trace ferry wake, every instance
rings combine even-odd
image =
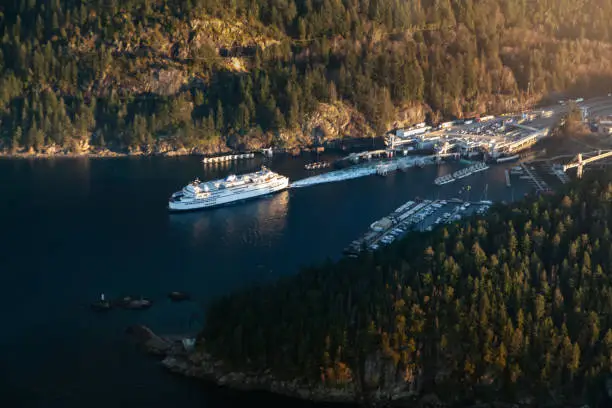
[[[232,174],[225,178],[203,182],[197,179],[186,186],[180,191],[174,193],[170,198],[168,206],[169,211],[184,211],[208,208],[219,206],[266,195],[286,189],[289,185],[289,179],[262,166],[261,171],[236,176]]]
[[[384,169],[398,170],[396,169],[406,170],[415,166],[422,167],[433,162],[432,156],[417,156],[415,157],[404,157],[399,159],[386,161],[382,162],[378,161],[371,163],[359,164],[340,170],[335,170],[296,181],[291,184],[290,188],[297,188],[311,186],[324,183],[336,182],[378,174],[388,174]]]

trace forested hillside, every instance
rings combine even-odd
[[[311,384],[322,384],[333,389],[348,388],[370,392],[386,390],[394,397],[409,392],[433,392],[448,402],[470,397],[488,400],[531,401],[537,406],[595,403],[603,397],[612,363],[612,179],[610,174],[587,180],[558,196],[539,196],[514,205],[493,207],[488,215],[441,227],[428,235],[410,236],[382,252],[302,271],[299,275],[268,286],[237,293],[215,302],[208,310],[203,344],[205,349],[237,370],[271,371],[280,378],[307,378]]]
[[[522,103],[532,101],[552,90],[569,89],[578,82],[581,88],[591,84],[606,92],[612,72],[612,55],[608,18],[612,10],[612,0],[110,0],[8,0],[0,6],[0,139],[4,148],[12,151],[85,150],[95,147],[137,151],[159,148],[198,147],[205,150],[226,146],[312,144],[318,139],[379,135],[396,124],[421,119],[427,114],[434,120],[476,111],[497,111],[517,108]]]

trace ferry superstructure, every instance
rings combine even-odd
[[[224,179],[220,179],[203,182],[197,179],[186,186],[180,191],[173,193],[168,204],[169,211],[185,211],[209,208],[266,195],[286,189],[289,185],[289,179],[262,166],[261,171],[240,175],[231,174]]]

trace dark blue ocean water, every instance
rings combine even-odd
[[[159,367],[156,360],[140,353],[126,340],[125,328],[141,322],[164,334],[195,332],[204,320],[203,304],[234,289],[296,273],[301,266],[339,257],[343,248],[367,229],[370,223],[412,198],[449,198],[458,196],[459,182],[435,188],[433,179],[456,168],[458,164],[416,169],[384,178],[376,176],[291,190],[266,198],[228,207],[185,214],[169,214],[166,210],[168,196],[198,175],[202,179],[225,176],[231,171],[251,171],[260,167],[261,159],[216,168],[204,167],[196,157],[175,158],[62,159],[50,160],[0,160],[0,405],[10,407],[87,408],[127,406],[152,408],[173,406],[218,408],[253,402],[254,398],[170,375]],[[512,191],[505,186],[502,166],[461,181],[472,186],[470,199],[483,199],[484,185],[488,184],[488,200],[510,200]],[[110,298],[141,294],[154,300],[154,306],[148,311],[112,311],[106,314],[93,313],[88,305],[103,292]],[[306,159],[275,157],[269,164],[272,169],[296,179],[308,176],[302,167]],[[197,302],[175,304],[166,299],[168,291],[185,290],[193,294]],[[268,405],[287,406],[284,400],[261,395]],[[514,198],[520,198],[529,186],[514,186]]]

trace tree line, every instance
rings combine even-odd
[[[433,119],[480,110],[503,109],[502,100],[523,101],[551,90],[563,90],[580,80],[585,67],[608,57],[601,47],[611,40],[606,17],[612,10],[612,1],[524,0],[422,0],[406,2],[395,0],[219,0],[69,0],[12,0],[3,6],[0,18],[0,138],[6,148],[39,150],[52,144],[70,150],[87,143],[116,149],[141,148],[162,139],[183,146],[224,144],[232,134],[244,140],[287,129],[298,129],[320,102],[349,104],[362,112],[379,135],[390,128],[397,107],[423,103],[430,107]],[[240,47],[248,38],[237,38],[236,51],[246,66],[246,72],[227,70],[225,53],[212,40],[197,40],[199,28],[189,25],[190,21],[240,21],[247,31],[257,31],[277,40],[277,45]],[[185,80],[175,91],[168,93],[147,90],[149,83],[159,81],[149,77],[161,67],[176,69]],[[600,88],[610,86],[605,66],[597,83]]]
[[[299,275],[284,279],[271,285],[243,290],[215,301],[208,309],[203,335],[205,349],[237,369],[270,370],[280,378],[298,378],[332,387],[342,387],[351,382],[363,382],[359,389],[370,390],[399,383],[407,387],[418,376],[441,396],[518,400],[528,395],[536,399],[537,404],[578,402],[595,404],[605,391],[604,382],[609,377],[612,352],[612,174],[596,175],[558,195],[531,197],[514,205],[495,205],[487,215],[472,217],[418,236],[410,235],[385,250],[300,271]],[[377,356],[391,367],[391,374],[368,379],[364,375],[365,360]]]

